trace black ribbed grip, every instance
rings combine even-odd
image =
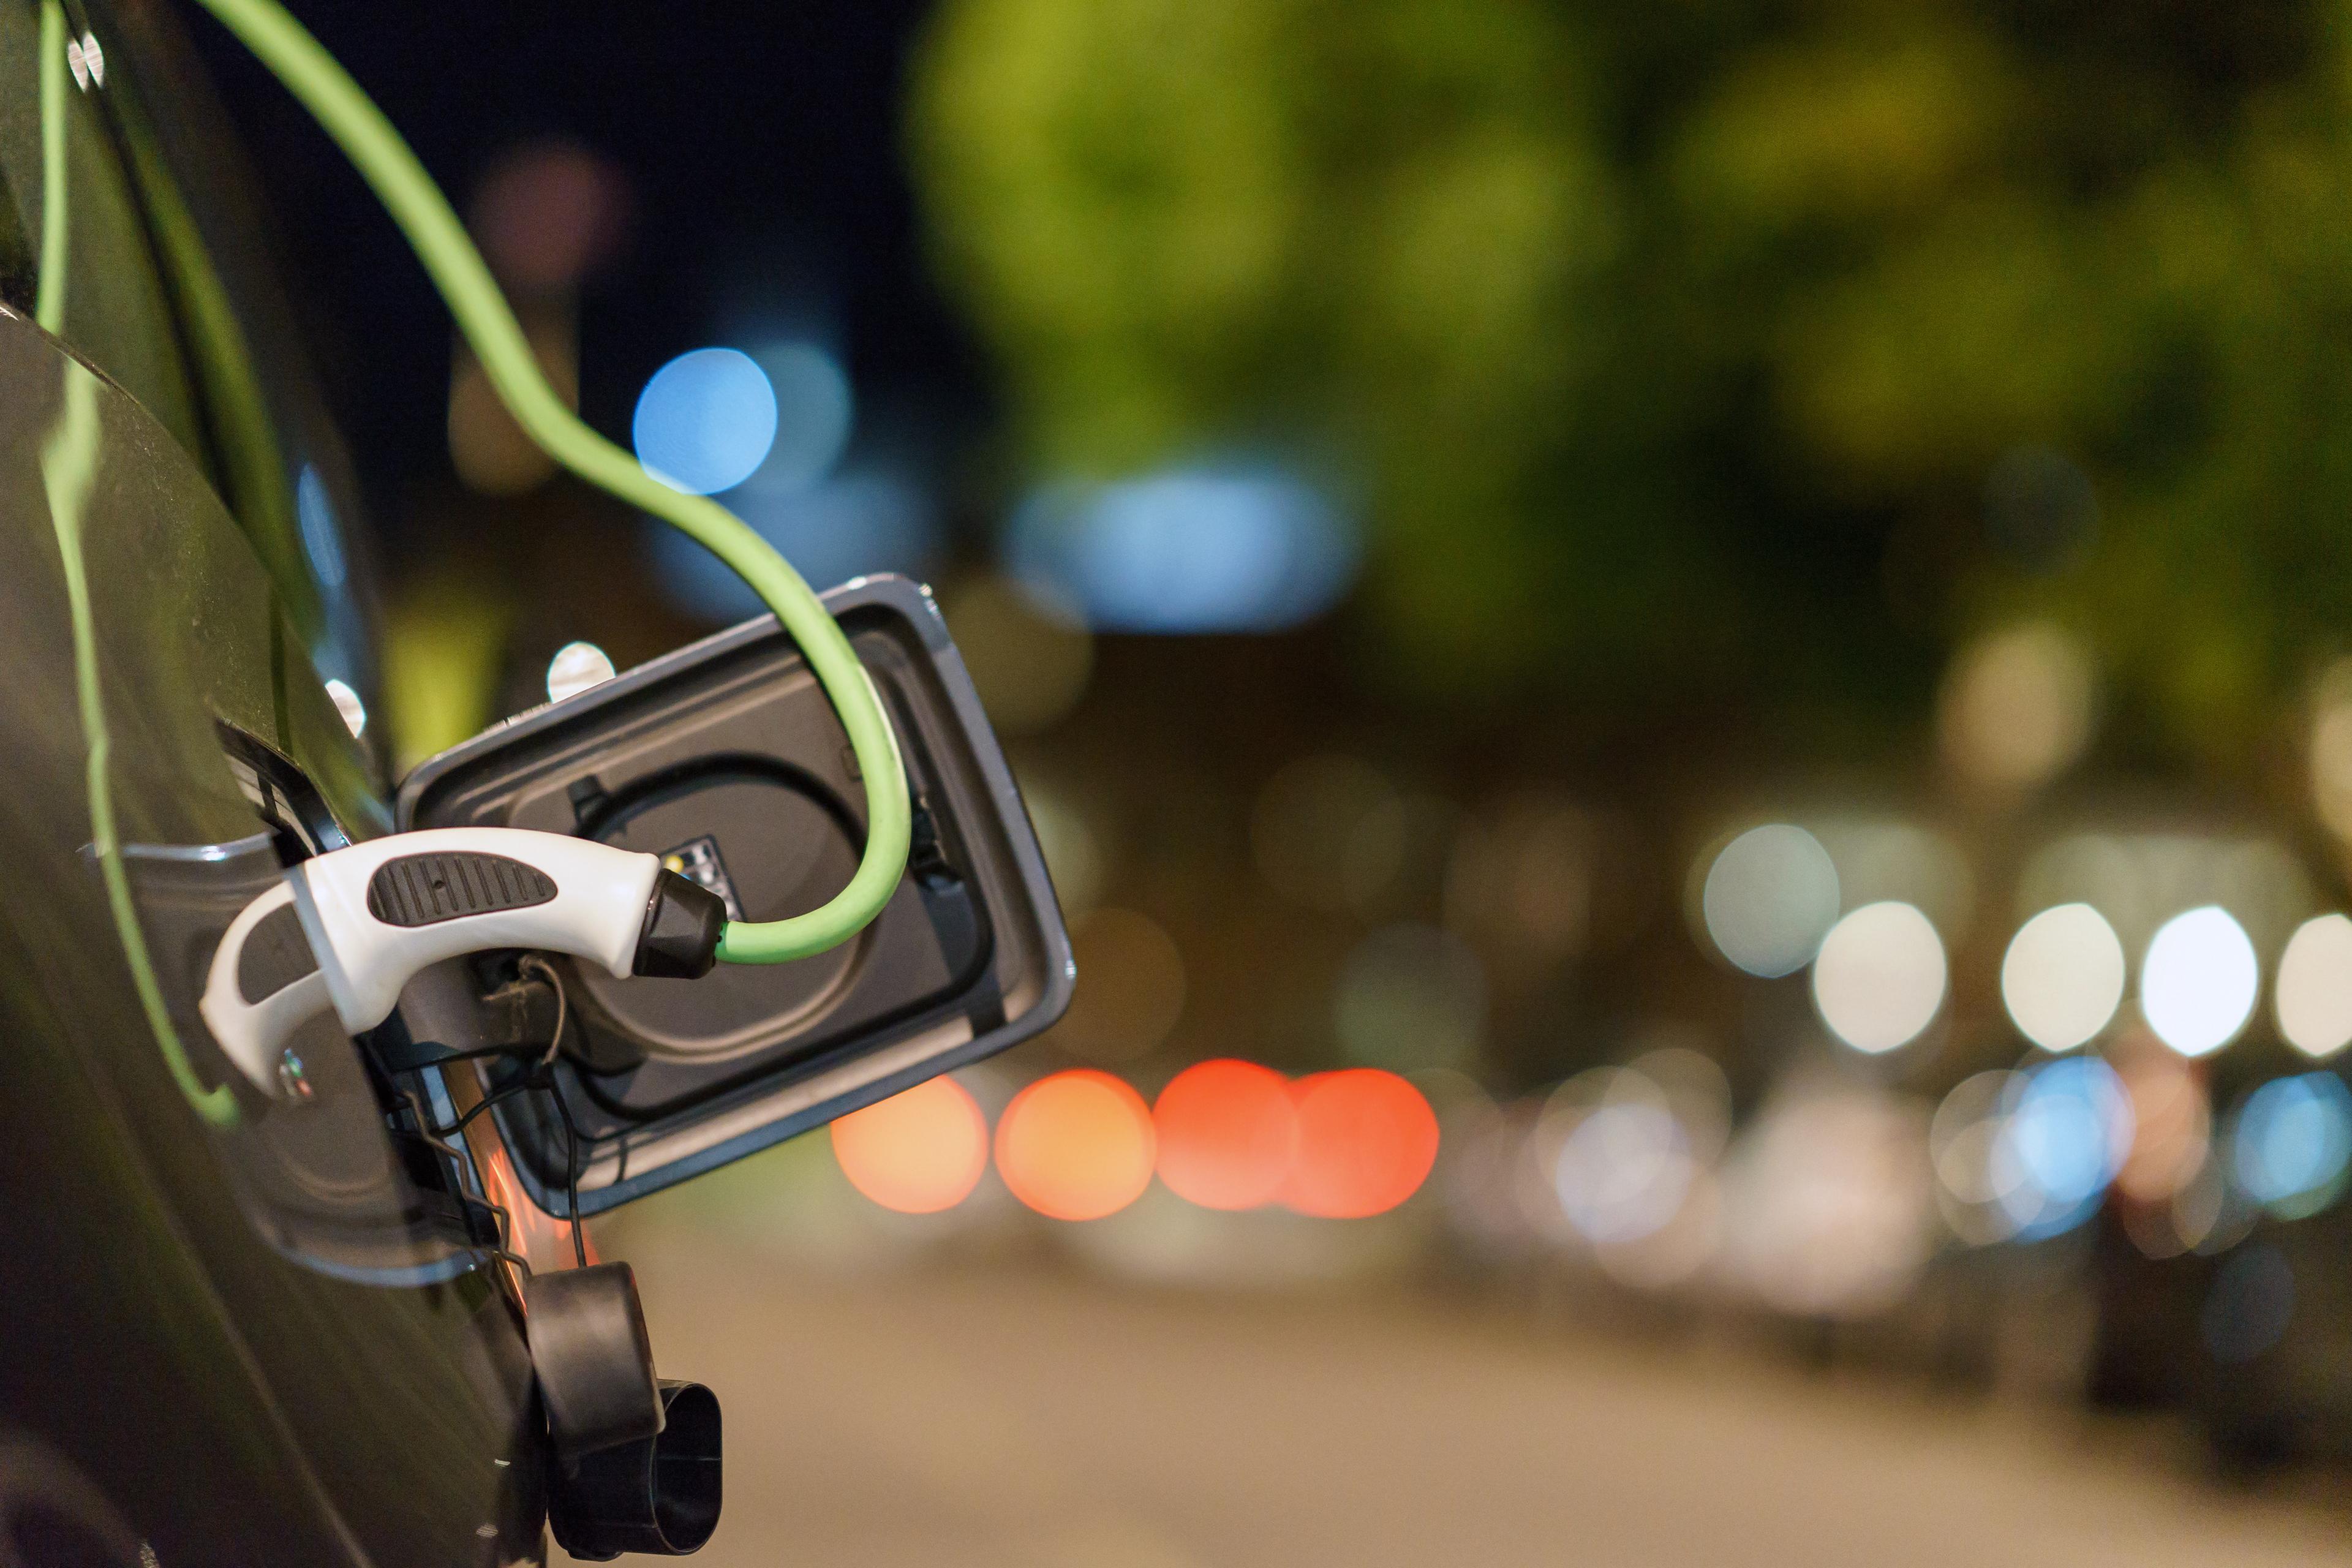
[[[367,891],[367,909],[379,921],[410,929],[470,916],[543,904],[553,900],[559,891],[553,880],[537,868],[508,858],[483,853],[448,852],[407,856],[386,862],[371,878]]]
[[[239,992],[247,1005],[256,1005],[317,971],[319,966],[294,905],[289,902],[262,918],[247,934],[238,956],[236,976]]]

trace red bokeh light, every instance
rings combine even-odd
[[[1133,1202],[1149,1185],[1154,1163],[1155,1136],[1150,1112],[1135,1090],[1118,1079],[1097,1070],[1078,1069],[1056,1073],[1033,1083],[1013,1099],[998,1123],[995,1144],[998,1171],[1013,1194],[1034,1211],[1059,1220],[1086,1220],[1109,1215]]]
[[[1438,1121],[1426,1100],[1413,1086],[1397,1075],[1374,1069],[1350,1069],[1312,1076],[1293,1086],[1298,1133],[1297,1157],[1280,1200],[1301,1215],[1334,1218],[1368,1217],[1399,1206],[1417,1191],[1434,1163],[1439,1140]]]
[[[986,1168],[989,1135],[983,1114],[971,1095],[951,1079],[940,1076],[832,1122],[830,1130],[835,1156],[845,1176],[861,1194],[885,1207],[908,1214],[932,1214],[953,1206],[971,1194]]]
[[[1167,1084],[1153,1107],[1160,1178],[1173,1193],[1202,1207],[1223,1210],[1249,1210],[1276,1201],[1292,1173],[1298,1142],[1297,1117],[1286,1078],[1271,1068],[1240,1060],[1213,1059],[1186,1068]]]

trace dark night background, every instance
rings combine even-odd
[[[754,290],[805,303],[829,329],[867,404],[887,419],[894,407],[968,430],[985,417],[986,386],[971,342],[931,281],[902,153],[904,73],[928,5],[882,0],[871,5],[598,6],[585,26],[581,6],[527,4],[435,9],[431,26],[412,7],[345,3],[306,7],[302,19],[355,74],[462,210],[487,164],[519,143],[551,137],[575,141],[625,173],[631,201],[624,245],[584,288],[582,303],[583,414],[625,444],[635,395],[654,370],[683,348],[710,340],[730,296]],[[332,400],[397,559],[404,511],[395,500],[423,479],[450,483],[445,436],[451,334],[446,311],[376,201],[305,112],[224,30],[193,17],[188,27],[267,186]]]

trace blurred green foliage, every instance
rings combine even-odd
[[[1552,5],[1491,0],[947,0],[917,71],[911,142],[941,264],[1003,366],[1027,462],[1037,472],[1121,473],[1165,458],[1268,442],[1327,456],[1358,475],[1376,547],[1367,599],[1396,667],[1435,693],[1562,691],[1648,704],[1686,698],[1916,708],[1955,637],[2027,610],[2057,615],[2095,639],[2126,714],[2168,748],[2238,755],[2342,638],[2352,543],[2352,14],[2313,0],[2010,0],[1966,8],[1884,0]]]

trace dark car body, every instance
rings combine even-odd
[[[500,1198],[496,1145],[463,1152],[387,1121],[382,1078],[332,1029],[310,1047],[310,1097],[273,1101],[236,1079],[195,1019],[196,982],[221,915],[302,855],[390,829],[385,760],[359,716],[376,697],[362,569],[338,448],[311,395],[241,187],[218,163],[225,140],[169,18],[154,6],[0,0],[0,1563],[485,1563],[539,1560],[544,1550],[532,1376],[501,1246],[546,1255],[562,1237],[553,1222]],[[60,25],[74,45],[67,74],[39,47]]]

